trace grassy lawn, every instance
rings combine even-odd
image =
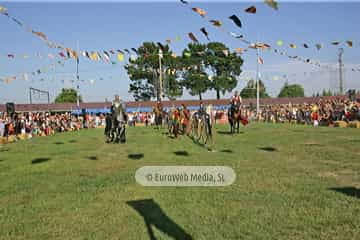
[[[171,139],[166,135],[151,128],[140,127],[128,129],[128,142],[124,145],[105,144],[102,129],[63,134],[45,138],[37,138],[0,147],[0,239],[186,239],[190,236],[194,239],[360,239],[360,129],[314,128],[305,126],[252,124],[237,135],[226,135],[227,127],[218,125],[216,137],[216,152],[209,152],[188,138]],[[235,183],[228,187],[143,187],[135,182],[134,176],[136,169],[147,165],[225,165],[233,168],[237,176]]]

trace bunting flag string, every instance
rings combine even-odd
[[[300,61],[304,63],[313,65],[319,67],[323,67],[329,69],[329,66],[323,65],[316,61],[304,57],[300,57],[296,56],[296,57],[290,55],[285,52],[275,48],[271,48],[269,44],[264,48],[263,44],[256,43],[256,44],[252,43],[246,39],[245,39],[243,35],[235,34],[237,33],[230,32],[225,29],[224,30],[220,20],[209,19],[208,21],[215,27],[227,33],[232,37],[238,39],[244,43],[249,45],[248,48],[254,48],[252,49],[260,48],[264,50],[272,49],[274,53],[282,55],[292,59]],[[235,15],[232,15],[228,18],[233,21],[237,27],[241,28],[242,26],[241,20]],[[276,1],[272,0],[266,0],[265,3],[276,10],[278,9],[278,5]],[[346,43],[348,47],[353,47],[353,42],[349,39]],[[275,43],[280,47],[284,45],[284,41],[280,40]],[[250,7],[245,10],[247,12],[255,12],[255,8]],[[297,44],[291,43],[289,45],[290,48],[295,49],[297,48]],[[319,50],[324,46],[318,42],[315,47]],[[301,45],[305,48],[309,48],[309,44],[305,43]],[[207,19],[208,14],[201,16],[205,19]],[[189,7],[192,9],[194,8]]]
[[[25,24],[15,17],[10,15],[5,7],[1,6],[0,7],[0,14],[1,14],[9,18],[10,19],[26,31],[31,33],[36,36],[41,40],[45,42],[49,48],[55,48],[64,50],[73,58],[77,59],[78,55],[77,57],[76,51],[70,48],[67,48],[59,44],[49,41],[47,36],[42,32],[33,30],[33,29]]]

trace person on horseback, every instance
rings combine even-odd
[[[188,135],[189,133],[190,114],[190,112],[185,105],[186,104],[182,104],[181,117],[182,133]]]
[[[161,127],[162,123],[163,110],[163,106],[161,102],[162,101],[157,101],[157,102],[153,110],[153,112],[155,116],[155,124],[157,128]]]
[[[240,108],[240,107],[242,103],[242,99],[238,92],[239,91],[235,91],[234,95],[231,98],[230,102],[232,110],[234,110],[238,108]]]
[[[230,108],[228,114],[228,118],[230,125],[231,133],[235,132],[235,128],[239,133],[239,123],[241,120],[242,119],[241,114],[241,110],[240,110],[242,102],[241,96],[239,95],[238,91],[235,91],[234,95],[231,97],[230,102]]]
[[[111,132],[113,135],[116,134],[116,138],[115,141],[118,142],[125,143],[125,125],[127,120],[126,107],[125,103],[120,99],[119,95],[115,95],[115,99],[112,103],[111,110]]]

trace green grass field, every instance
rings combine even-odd
[[[234,239],[360,239],[360,129],[316,128],[305,126],[252,124],[237,135],[226,135],[227,127],[218,125],[215,137],[216,152],[209,152],[186,137],[171,139],[165,134],[150,128],[141,127],[128,129],[126,145],[105,144],[102,129],[60,134],[52,137],[34,139],[0,147],[0,239],[191,239]],[[237,176],[235,183],[228,187],[143,187],[135,182],[134,176],[136,169],[148,165],[225,165],[233,168]]]

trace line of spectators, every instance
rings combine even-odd
[[[337,121],[343,121],[347,122],[354,121],[360,121],[360,100],[351,101],[348,99],[337,99],[333,100],[320,100],[319,102],[311,104],[302,104],[294,105],[290,103],[287,105],[277,105],[265,106],[261,109],[261,113],[257,120],[264,122],[282,123],[287,122],[295,122],[299,124],[305,124],[317,126],[329,126],[333,125]]]
[[[105,119],[104,115],[94,115],[76,116],[69,113],[57,114],[52,114],[45,112],[41,112],[39,113],[17,113],[11,116],[6,113],[0,113],[0,137],[4,137],[15,136],[25,138],[31,138],[35,136],[47,136],[52,135],[56,133],[72,131],[77,131],[83,128],[94,128],[105,125]]]

